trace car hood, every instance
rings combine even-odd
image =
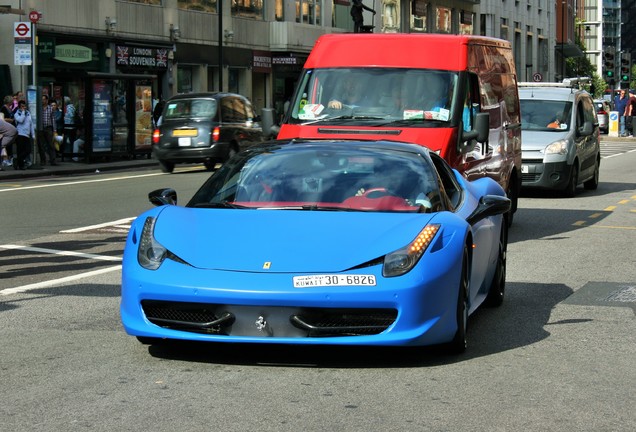
[[[155,239],[171,252],[189,264],[197,268],[236,271],[261,272],[269,265],[268,273],[283,272],[337,272],[352,268],[381,257],[410,243],[436,215],[421,213],[385,213],[330,211],[231,209],[199,209],[171,206],[166,206],[159,214],[154,230]]]
[[[556,141],[567,138],[570,131],[522,131],[522,151],[538,151],[543,149],[550,144]]]

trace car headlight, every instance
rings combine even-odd
[[[159,267],[166,257],[168,253],[167,249],[155,240],[153,233],[156,220],[154,217],[147,217],[145,221],[140,239],[138,251],[138,262],[144,269],[155,270]]]
[[[567,140],[560,140],[552,143],[545,148],[544,151],[545,154],[554,154],[565,155],[567,152],[567,144],[568,144]]]
[[[402,275],[408,272],[415,266],[430,244],[440,228],[440,224],[432,224],[426,226],[411,243],[400,249],[386,255],[384,259],[383,272],[383,276],[388,277],[393,277]]]

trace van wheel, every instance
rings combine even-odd
[[[499,244],[499,248],[495,273],[487,296],[484,303],[488,307],[498,307],[502,305],[504,298],[505,289],[506,271],[507,240],[508,234],[508,227],[504,219],[502,222]]]
[[[577,161],[575,161],[572,168],[570,178],[568,184],[563,192],[565,197],[571,198],[576,195],[576,188],[578,184],[578,166]]]
[[[211,171],[215,168],[217,162],[215,161],[217,160],[206,160],[205,162],[204,160],[204,165],[206,169],[206,170]]]
[[[594,173],[592,178],[584,183],[584,188],[587,190],[595,190],[598,188],[599,180],[600,162],[598,158],[597,158],[594,170]]]
[[[505,215],[505,222],[507,223],[508,227],[512,226],[515,211],[517,210],[519,193],[519,190],[516,184],[509,184],[508,189],[506,192],[507,197],[511,200],[511,206],[509,211]]]
[[[162,172],[167,173],[172,173],[174,169],[174,163],[169,161],[161,160],[159,160],[160,167]]]

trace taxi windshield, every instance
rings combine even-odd
[[[427,120],[450,123],[457,86],[458,73],[454,72],[433,70],[398,68],[368,68],[331,68],[308,70],[304,71],[300,86],[290,107],[289,122],[297,124],[320,122],[329,123],[371,121],[395,121],[423,123]]]
[[[167,104],[163,115],[164,119],[184,118],[203,117],[214,117],[217,109],[217,103],[215,99],[211,99],[203,98],[199,99],[191,98],[186,98],[182,99],[178,99],[170,100]]]

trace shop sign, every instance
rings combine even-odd
[[[253,51],[253,68],[254,72],[263,73],[271,73],[272,61],[271,53],[267,51]]]
[[[54,59],[62,62],[69,63],[84,63],[89,62],[93,60],[92,55],[92,49],[88,47],[80,45],[68,44],[55,45],[55,54]]]
[[[297,59],[296,57],[290,56],[287,56],[283,57],[273,57],[272,60],[272,64],[277,65],[294,65],[298,64]]]
[[[124,45],[117,45],[116,63],[118,66],[136,68],[167,68],[168,64],[168,53],[170,50],[166,48],[157,48],[139,47]]]

